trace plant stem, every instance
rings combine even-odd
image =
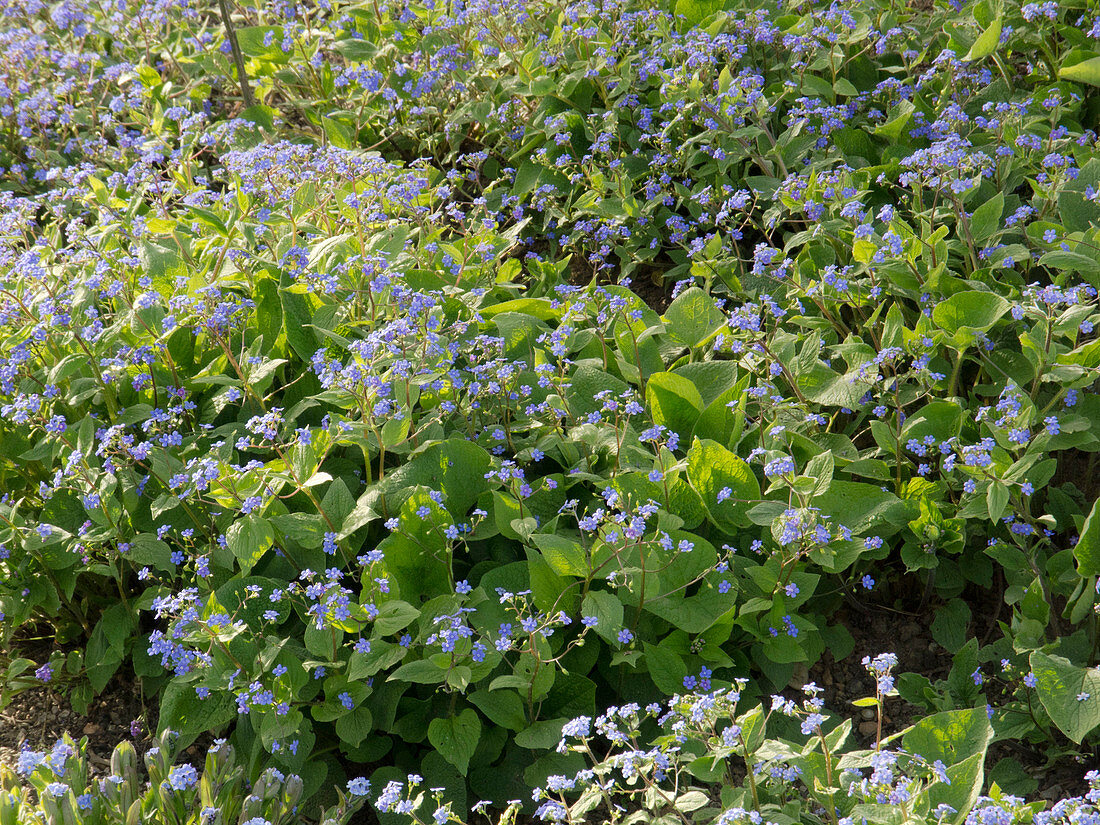
[[[245,107],[250,108],[256,104],[250,87],[245,69],[244,60],[232,22],[227,0],[219,0],[219,6],[228,41],[229,41],[237,71],[239,83]]]

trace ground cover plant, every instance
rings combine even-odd
[[[0,701],[45,684],[80,709],[128,672],[157,711],[158,752],[145,756],[149,778],[91,779],[72,740],[51,757],[32,751],[4,780],[0,822],[59,821],[348,819],[369,796],[371,816],[472,817],[664,821],[1023,821],[1095,816],[1095,778],[1053,810],[1022,801],[1053,771],[1085,772],[1100,740],[1097,604],[1100,570],[1098,366],[1100,17],[1089,3],[775,4],[602,2],[433,3],[3,3],[0,341]],[[808,669],[853,652],[847,610],[900,611],[920,618],[946,663],[940,674],[910,671],[903,648],[867,658],[874,694],[851,697],[875,730],[857,737],[845,706],[826,711]],[[171,764],[187,746],[217,738],[203,773]],[[913,726],[883,729],[886,704],[909,707]]]

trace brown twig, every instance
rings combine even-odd
[[[219,6],[224,25],[236,66],[243,100],[246,108],[252,107],[255,103],[245,69],[244,60],[232,22],[227,0],[219,0]]]

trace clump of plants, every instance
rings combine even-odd
[[[132,825],[136,823],[240,823],[244,825],[278,825],[302,821],[297,807],[304,787],[300,777],[269,768],[253,783],[248,782],[230,744],[218,739],[208,750],[202,772],[187,763],[175,764],[177,736],[167,729],[139,759],[131,742],[118,743],[110,758],[110,774],[92,777],[86,755],[87,738],[75,743],[67,734],[48,752],[21,751],[15,769],[0,765],[0,821],[7,825],[26,825],[44,822],[50,825]],[[339,803],[319,815],[322,825],[344,825],[365,802],[370,784],[361,777],[349,782],[346,794],[338,791]]]

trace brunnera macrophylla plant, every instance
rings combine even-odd
[[[552,775],[530,793],[538,822],[781,822],[789,820],[843,823],[861,822],[1072,823],[1095,814],[1097,772],[1085,775],[1091,790],[1084,796],[1031,804],[992,785],[988,796],[982,796],[982,760],[992,729],[980,709],[939,713],[894,736],[874,738],[874,748],[853,748],[850,720],[840,721],[826,710],[818,687],[807,684],[800,702],[777,695],[764,705],[742,700],[743,681],[727,687],[711,685],[704,673],[698,689],[643,707],[633,703],[610,708],[597,717],[583,716],[569,720],[555,749],[567,773]],[[334,806],[312,821],[298,811],[302,780],[269,767],[252,786],[244,781],[232,745],[217,739],[207,753],[202,774],[188,763],[172,764],[174,734],[166,731],[144,757],[149,782],[143,782],[138,758],[129,742],[115,747],[108,776],[90,778],[84,750],[86,743],[63,738],[48,752],[22,751],[15,771],[3,767],[0,812],[4,823],[227,822],[256,825],[317,821],[329,825],[345,822],[368,800],[385,820],[440,825],[466,822],[442,786],[429,787],[423,775],[409,774],[375,787],[362,776],[349,781]],[[898,657],[882,653],[863,662],[876,682],[876,694],[865,701],[879,705],[894,695],[892,673]],[[514,799],[496,819],[498,825],[514,821],[522,802]],[[471,809],[484,815],[491,803],[479,800]]]
[[[1095,772],[1087,777],[1093,789],[1087,797],[1062,800],[1051,808],[1004,794],[994,782],[988,796],[982,796],[982,764],[993,730],[982,708],[937,713],[890,737],[876,736],[868,749],[854,744],[850,720],[839,721],[826,710],[817,685],[805,685],[800,702],[777,694],[764,705],[742,699],[743,682],[723,687],[707,684],[662,703],[615,705],[597,717],[583,716],[568,721],[556,748],[567,771],[551,776],[532,793],[538,821],[572,823],[596,822],[745,823],[798,821],[842,823],[866,822],[1055,822],[1092,811],[1096,801]],[[446,823],[466,821],[438,789],[426,794],[421,776],[390,780],[372,802],[378,811],[399,821]],[[880,707],[894,692],[892,672],[898,661],[894,654],[882,654],[864,662],[876,685],[876,693],[865,701]],[[514,801],[499,821],[509,821],[521,803]],[[478,802],[473,810],[483,810],[488,803]]]
[[[853,647],[837,609],[877,598],[922,614],[935,607],[932,635],[955,659],[943,685],[912,674],[898,688],[931,711],[992,710],[995,736],[1080,744],[1100,725],[1100,685],[1095,687],[1098,544],[1091,471],[1100,443],[1097,220],[1095,11],[1036,4],[902,7],[896,4],[720,8],[718,3],[530,3],[505,6],[401,3],[264,6],[231,14],[240,64],[222,21],[184,3],[107,10],[79,3],[5,5],[3,190],[0,247],[0,639],[49,625],[62,643],[46,662],[4,653],[5,691],[48,682],[84,705],[124,666],[158,699],[161,724],[188,742],[209,731],[228,736],[250,778],[269,768],[302,777],[304,798],[340,779],[345,759],[429,775],[502,804],[561,771],[561,754],[544,753],[570,720],[609,703],[651,705],[708,677],[772,694],[829,650],[839,659]],[[981,643],[966,597],[977,592],[1008,607]],[[668,305],[641,300],[652,278],[673,285]],[[235,98],[245,82],[258,102],[243,110]]]

